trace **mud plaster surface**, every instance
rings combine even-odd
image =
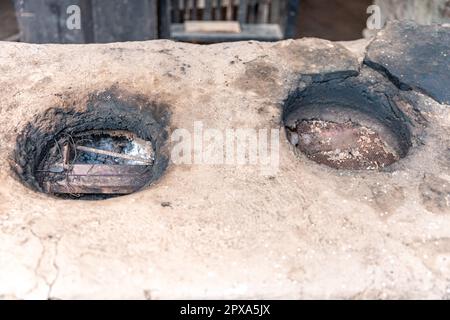
[[[10,165],[18,135],[33,118],[51,107],[74,108],[82,106],[90,94],[118,87],[125,94],[139,94],[169,107],[171,115],[169,129],[185,128],[193,132],[193,121],[203,121],[204,128],[282,128],[282,104],[290,92],[325,74],[353,75],[360,70],[367,43],[337,44],[315,38],[275,43],[250,42],[204,46],[158,41],[101,45],[33,45],[10,43],[0,43],[0,298],[126,298],[149,299],[172,298],[450,298],[450,211],[449,207],[450,163],[450,108],[414,90],[397,93],[416,102],[416,106],[403,105],[421,126],[420,133],[406,157],[383,172],[358,172],[338,171],[318,164],[295,152],[282,132],[280,136],[280,166],[277,172],[267,172],[256,166],[213,165],[169,165],[164,175],[147,189],[131,195],[100,201],[75,201],[55,199],[29,189],[16,179]]]

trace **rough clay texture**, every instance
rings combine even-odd
[[[398,95],[415,102],[402,107],[423,129],[406,157],[385,171],[365,172],[339,171],[318,164],[295,152],[282,131],[280,135],[280,170],[266,172],[256,165],[169,165],[164,175],[151,186],[135,194],[101,201],[80,201],[56,199],[29,189],[16,179],[11,167],[17,136],[34,117],[53,107],[69,108],[80,107],[90,94],[114,87],[130,94],[138,94],[169,107],[171,115],[168,129],[185,128],[193,132],[193,121],[202,121],[205,128],[282,128],[282,106],[288,95],[315,77],[316,81],[328,81],[326,74],[354,76],[361,68],[367,42],[337,44],[315,38],[271,43],[245,42],[205,46],[159,41],[97,45],[34,45],[11,43],[0,43],[0,238],[0,298],[125,298],[148,299],[175,298],[450,298],[450,140],[450,108],[416,91],[398,91]],[[401,58],[414,58],[414,53],[405,50]],[[434,47],[443,44],[429,43],[430,57]],[[384,77],[373,77],[373,81],[390,81]],[[440,81],[450,84],[448,75]]]

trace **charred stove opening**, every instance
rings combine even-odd
[[[103,199],[135,192],[147,186],[162,175],[168,163],[165,145],[167,138],[166,126],[168,119],[167,108],[146,101],[143,97],[118,95],[107,92],[100,94],[92,95],[84,108],[67,110],[59,108],[52,108],[39,115],[29,123],[17,139],[15,158],[15,170],[23,182],[33,189],[59,197],[71,199]]]
[[[314,83],[302,91],[298,91],[289,97],[285,104],[283,118],[289,142],[310,159],[320,164],[326,165],[334,169],[351,170],[380,170],[391,165],[406,156],[411,145],[411,135],[407,117],[396,104],[390,91],[381,92],[356,78],[348,80],[334,80]]]

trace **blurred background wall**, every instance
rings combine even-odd
[[[0,0],[0,40],[18,40],[18,35],[19,31],[16,18],[13,4],[11,0]]]
[[[366,23],[368,16],[366,12],[368,6],[372,4],[372,0],[302,0],[300,3],[300,8],[298,20],[296,37],[316,37],[335,41],[354,40],[361,38],[363,29],[366,28]]]
[[[421,24],[444,23],[450,23],[450,0],[375,0],[374,3],[380,6],[382,13],[383,20],[413,20]]]
[[[395,19],[411,19],[423,24],[438,23],[450,23],[450,0],[299,0],[299,5],[295,20],[295,28],[292,34],[293,38],[310,37],[317,37],[336,41],[343,40],[352,40],[362,38],[368,17],[367,8],[374,3],[380,7],[383,21]],[[85,4],[96,3],[102,8],[111,7],[110,13],[101,15],[97,21],[107,23],[109,19],[114,21],[113,28],[105,28],[105,33],[103,38],[96,39],[88,36],[84,39],[77,39],[76,34],[66,33],[63,39],[54,39],[48,42],[101,42],[131,40],[143,40],[159,37],[156,33],[149,32],[141,39],[139,33],[130,32],[127,36],[115,36],[124,28],[140,30],[151,28],[155,21],[147,17],[133,17],[133,12],[143,11],[136,3],[148,1],[146,5],[149,9],[156,0],[132,0],[133,7],[129,5],[125,11],[122,3],[131,3],[124,0],[16,0],[16,10],[18,3],[27,7],[27,11],[32,11],[41,6],[46,6],[45,10],[40,10],[37,14],[53,20],[50,16],[66,14],[57,8],[62,4],[77,3]],[[13,0],[0,0],[0,40],[18,41],[20,37],[16,14]],[[52,31],[41,26],[45,19],[40,18],[28,29],[48,38],[48,33]],[[21,12],[25,17],[24,22],[31,17],[25,16],[31,12]],[[23,34],[24,29],[22,24],[22,40],[26,38]],[[93,27],[89,25],[83,25],[84,29]],[[157,19],[161,19],[160,14],[156,13]],[[285,0],[291,3],[296,2],[291,0]],[[127,14],[133,18],[125,18]],[[369,36],[374,32],[365,34]],[[260,1],[271,1],[269,0],[256,0]],[[58,24],[63,25],[64,21]]]

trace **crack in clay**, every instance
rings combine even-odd
[[[399,78],[394,75],[385,67],[372,61],[368,60],[368,57],[369,49],[373,43],[377,40],[377,37],[374,37],[366,46],[364,51],[363,60],[361,64],[360,65],[361,69],[364,65],[366,66],[377,72],[386,78],[394,85],[400,90],[405,91],[410,91],[414,89],[408,85],[407,84],[402,82]]]
[[[413,87],[400,80],[400,78],[391,73],[388,69],[380,64],[366,59],[367,57],[363,60],[363,65],[365,65],[373,70],[377,72],[386,78],[400,90],[403,91],[417,91],[426,95],[429,96],[428,93],[424,92],[421,88],[415,87]]]
[[[56,273],[54,279],[50,282],[48,292],[47,299],[55,299],[52,295],[53,288],[56,282],[59,277],[60,271],[60,269],[56,261],[57,261],[58,253],[58,246],[61,239],[62,238],[60,238],[56,240],[54,244],[54,255],[53,259],[52,264],[56,271]]]
[[[41,274],[39,270],[41,268],[43,260],[45,256],[48,252],[47,246],[44,239],[35,232],[31,226],[29,228],[30,233],[40,242],[42,249],[35,267],[34,270],[36,277],[41,278],[48,287],[47,294],[47,299],[52,299],[51,294],[54,286],[59,276],[59,271],[60,273],[59,267],[56,262],[57,257],[58,253],[58,245],[61,238],[56,238],[54,242],[54,250],[53,257],[51,263],[56,272],[54,277],[50,282],[46,277],[46,276]],[[35,284],[27,293],[27,294],[31,293],[38,288],[38,280]]]
[[[45,252],[45,247],[43,243],[43,241],[34,231],[30,226],[29,230],[32,235],[39,241],[41,248],[41,252],[37,261],[36,265],[33,270],[34,273],[36,277],[43,279],[44,282],[47,283],[45,278],[41,275],[39,273],[39,269],[41,265]],[[37,289],[38,285],[39,285],[37,280],[34,285],[31,289],[26,292],[26,296],[27,295],[31,293],[35,290]]]

